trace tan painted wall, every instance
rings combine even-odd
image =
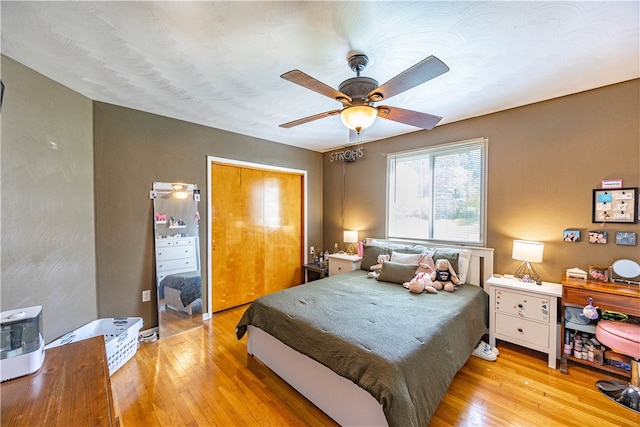
[[[6,87],[1,117],[2,155],[1,201],[2,205],[2,261],[0,291],[3,310],[36,305],[44,305],[45,341],[50,341],[71,330],[100,317],[143,316],[145,330],[157,325],[155,293],[150,303],[141,303],[141,290],[154,288],[154,262],[152,204],[148,197],[153,181],[184,181],[197,184],[202,190],[200,238],[202,254],[206,254],[206,159],[208,155],[308,171],[308,238],[311,245],[320,246],[322,241],[322,154],[102,103],[92,101],[2,55],[2,77]],[[206,261],[202,262],[206,275]]]
[[[1,311],[38,305],[43,305],[43,325],[45,341],[50,341],[96,318],[97,314],[94,240],[92,113],[92,101],[52,81],[9,58],[2,56],[2,79],[6,86],[1,115],[1,210],[2,214],[1,251]]]
[[[330,153],[324,154],[324,246],[328,248],[341,241],[343,188],[344,192],[344,228],[361,230],[359,238],[385,236],[386,157],[388,153],[481,137],[488,138],[488,229],[487,246],[495,248],[495,272],[513,273],[520,262],[511,259],[512,240],[517,239],[539,240],[545,243],[544,263],[533,265],[544,280],[558,282],[566,268],[576,267],[587,269],[589,264],[608,265],[616,259],[630,258],[640,262],[640,247],[620,246],[615,244],[615,231],[632,231],[640,234],[640,224],[608,224],[604,226],[591,223],[592,190],[599,187],[603,179],[622,178],[625,187],[640,187],[640,79],[438,127],[431,131],[421,131],[381,141],[364,144],[365,156],[354,163],[330,162]],[[603,229],[609,231],[609,243],[605,245],[588,244],[585,233],[594,229]],[[562,231],[569,228],[582,230],[583,241],[575,244],[563,243]]]
[[[308,219],[309,243],[318,246],[322,241],[322,157],[320,153],[257,139],[169,118],[102,103],[94,102],[94,128],[97,280],[99,312],[100,317],[125,316],[135,313],[144,318],[145,328],[157,325],[154,276],[155,269],[152,212],[152,204],[148,197],[153,181],[196,183],[202,190],[200,208],[200,248],[203,277],[207,278],[207,166],[206,157],[212,156],[308,171]],[[141,303],[141,291],[152,288],[152,303]],[[265,254],[276,260],[278,254]]]
[[[593,229],[601,227],[591,223],[591,195],[602,179],[622,178],[626,186],[640,186],[640,79],[629,82],[443,126],[365,145],[366,157],[350,164],[331,163],[328,156],[120,107],[93,102],[2,55],[2,78],[7,86],[1,117],[2,270],[0,287],[2,310],[39,304],[45,307],[45,337],[48,341],[97,317],[142,316],[148,328],[156,325],[155,303],[141,303],[141,291],[153,287],[153,250],[152,207],[147,195],[153,181],[189,181],[206,188],[206,155],[309,170],[309,244],[329,249],[341,239],[344,188],[344,227],[363,230],[359,237],[384,236],[386,153],[485,136],[489,141],[488,246],[496,248],[496,272],[511,273],[519,264],[510,257],[514,237],[545,241],[545,261],[537,267],[544,280],[558,280],[566,267],[587,267],[589,263],[606,264],[623,257],[639,260],[640,247],[562,243],[563,228]],[[606,225],[607,231],[640,231],[637,225]],[[206,221],[201,221],[201,252],[206,253]],[[204,191],[201,216],[205,217],[206,195]]]

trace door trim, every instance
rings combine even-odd
[[[303,179],[303,228],[304,232],[303,249],[304,262],[307,263],[308,231],[308,193],[307,189],[308,185],[307,174],[307,170],[282,167],[230,159],[213,156],[207,156],[207,195],[211,192],[212,185],[211,180],[211,163],[214,162],[233,166],[246,167],[262,170],[280,172],[292,173],[301,175]],[[207,250],[207,312],[202,314],[206,320],[213,316],[212,302],[212,268],[211,264],[212,254],[212,230],[211,226],[212,221],[211,202],[207,196],[207,242],[206,246]]]

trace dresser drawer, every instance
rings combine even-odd
[[[192,271],[196,270],[197,266],[193,257],[189,258],[176,260],[158,261],[157,264],[157,273],[165,272],[171,270]]]
[[[563,304],[571,304],[581,306],[586,306],[589,302],[590,297],[593,301],[593,305],[603,310],[617,311],[636,316],[640,316],[640,298],[635,298],[630,296],[607,293],[584,289],[571,288],[565,286],[563,290]]]
[[[162,261],[189,258],[194,256],[194,249],[193,245],[183,245],[179,246],[160,247],[156,249],[156,258],[157,262]]]
[[[498,288],[494,288],[495,296],[495,309],[497,313],[509,314],[515,316],[525,319],[535,320],[545,322],[549,322],[550,316],[550,299],[547,297],[534,295]]]
[[[159,248],[179,246],[190,245],[188,246],[193,246],[195,238],[191,237],[185,238],[174,238],[156,239],[156,247]]]
[[[496,313],[495,326],[495,333],[506,337],[509,341],[517,343],[519,341],[526,344],[530,344],[542,348],[549,348],[549,325],[507,315],[500,313]]]

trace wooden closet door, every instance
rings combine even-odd
[[[301,283],[301,265],[303,261],[303,176],[298,174],[272,171],[211,162],[211,171],[212,253],[211,267],[212,275],[212,307],[214,312],[251,302],[260,296],[296,285]]]

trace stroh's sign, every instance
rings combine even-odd
[[[330,162],[340,161],[351,162],[355,162],[359,158],[364,157],[364,150],[361,145],[356,148],[343,150],[336,152],[330,154]]]

